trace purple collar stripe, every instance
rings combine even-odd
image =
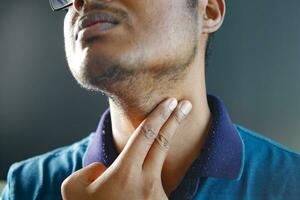
[[[90,164],[95,162],[99,162],[103,163],[106,167],[109,167],[117,157],[118,153],[116,149],[113,141],[111,125],[110,120],[110,110],[108,107],[102,115],[97,129],[95,134],[89,144],[87,150],[84,155],[83,160],[83,166],[86,166]]]
[[[211,127],[209,131],[209,136],[199,157],[194,163],[198,172],[200,176],[205,177],[213,177],[223,179],[239,179],[241,175],[244,163],[244,144],[237,130],[232,122],[224,105],[221,99],[216,96],[208,95],[208,102],[213,118]]]

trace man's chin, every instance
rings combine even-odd
[[[108,67],[103,67],[101,71],[90,70],[86,69],[87,70],[83,70],[79,73],[73,75],[76,80],[81,87],[90,91],[93,91],[105,93],[109,93],[113,91],[117,88],[119,88],[123,85],[129,80],[131,75],[132,77],[132,73],[125,70],[121,70],[120,71],[119,66],[112,66]]]

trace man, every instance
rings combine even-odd
[[[247,129],[232,123],[222,101],[216,96],[206,94],[205,79],[205,57],[207,42],[210,34],[221,28],[225,13],[225,0],[219,0],[84,0],[65,1],[51,0],[54,10],[67,9],[64,30],[66,55],[71,72],[80,85],[88,89],[103,92],[109,99],[109,108],[103,114],[96,132],[76,143],[15,164],[9,170],[7,184],[2,199],[64,199],[68,200],[118,199],[247,199],[300,199],[300,156],[293,152]]]

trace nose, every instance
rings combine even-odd
[[[78,12],[81,12],[82,9],[84,9],[84,7],[89,7],[90,4],[94,4],[92,3],[96,1],[105,2],[110,2],[114,0],[73,0],[73,5],[74,9]]]

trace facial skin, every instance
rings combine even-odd
[[[113,7],[125,12],[124,21],[116,29],[107,34],[100,36],[91,42],[76,40],[74,34],[74,24],[71,22],[78,18],[79,13],[74,9],[70,9],[66,16],[65,23],[66,53],[70,68],[75,78],[83,87],[94,90],[102,91],[111,97],[116,102],[120,102],[119,98],[131,100],[132,96],[139,96],[140,102],[136,102],[133,106],[143,110],[146,112],[150,109],[144,106],[151,100],[151,94],[153,90],[162,94],[167,90],[171,89],[173,85],[182,80],[188,69],[188,66],[194,58],[197,50],[198,37],[197,14],[196,9],[188,8],[187,1],[177,0],[139,1],[133,0],[108,2],[96,1],[87,1],[86,8],[86,12],[98,8]],[[145,92],[137,94],[137,87],[143,88]]]
[[[125,145],[131,133],[154,108],[159,102],[168,97],[174,97],[179,100],[188,99],[193,105],[193,110],[184,124],[180,125],[173,140],[163,173],[166,188],[171,191],[175,188],[184,174],[178,173],[186,171],[192,162],[198,155],[209,128],[211,117],[206,97],[205,78],[205,48],[208,34],[217,30],[223,22],[225,11],[225,5],[224,0],[157,0],[153,1],[145,0],[87,0],[83,3],[79,0],[74,0],[73,6],[69,8],[65,18],[64,26],[65,48],[68,64],[74,77],[81,86],[88,89],[102,92],[109,97],[113,135],[119,153]],[[83,40],[75,34],[77,20],[86,13],[100,9],[113,11],[115,15],[122,16],[122,23],[105,33],[99,35],[91,40]]]

